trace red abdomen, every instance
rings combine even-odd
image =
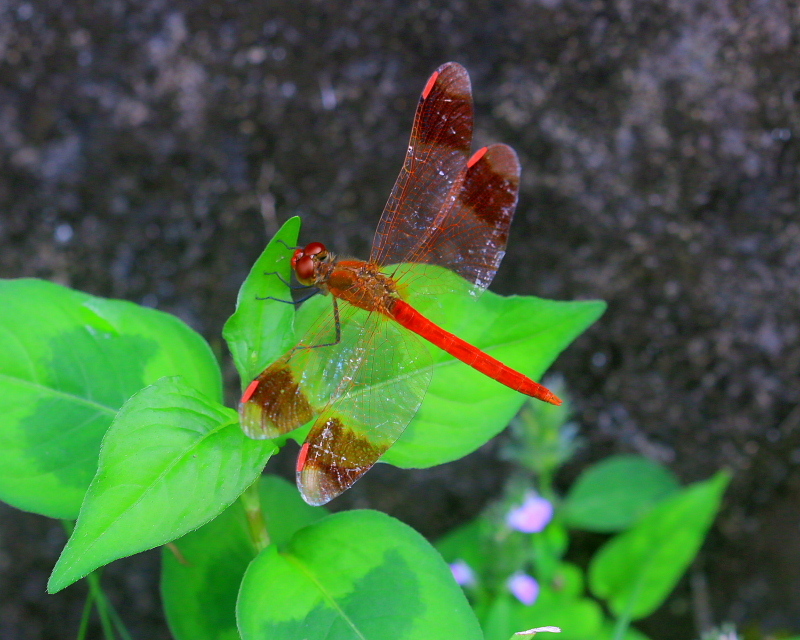
[[[451,333],[444,330],[426,318],[404,301],[396,299],[388,315],[400,324],[429,341],[454,357],[484,374],[513,389],[525,394],[559,406],[562,401],[547,388],[528,377],[505,365],[496,359]]]

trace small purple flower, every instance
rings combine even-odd
[[[510,511],[506,517],[506,522],[510,528],[526,533],[534,533],[542,531],[552,519],[553,513],[553,506],[551,502],[546,499],[531,492],[528,492],[522,505]]]
[[[472,586],[476,582],[474,573],[470,566],[463,560],[460,559],[449,565],[454,578],[459,585],[464,586]]]
[[[540,589],[538,582],[533,577],[523,573],[515,573],[508,579],[507,586],[514,596],[522,603],[526,605],[532,605],[537,600]]]

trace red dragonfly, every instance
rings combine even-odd
[[[428,80],[419,101],[405,161],[379,222],[369,261],[336,258],[318,241],[296,249],[290,262],[298,282],[332,296],[333,304],[327,318],[317,323],[297,345],[252,381],[242,396],[239,411],[243,428],[250,438],[275,438],[316,418],[297,460],[297,484],[306,503],[320,506],[343,492],[362,476],[401,435],[421,405],[432,374],[431,352],[424,339],[484,374],[517,391],[554,404],[562,403],[551,391],[433,323],[408,303],[413,296],[408,282],[435,279],[437,270],[422,265],[437,265],[462,277],[440,278],[444,288],[465,287],[475,296],[489,286],[504,254],[509,228],[517,202],[520,168],[515,152],[507,145],[495,144],[470,154],[473,114],[470,79],[464,67],[452,62],[439,67]]]

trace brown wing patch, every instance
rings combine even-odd
[[[504,249],[507,239],[509,226],[516,206],[519,186],[520,170],[516,155],[512,149],[506,145],[498,144],[490,147],[469,166],[456,206],[471,210],[472,216],[465,212],[465,218],[473,217],[486,225],[486,237],[493,246]]]
[[[243,396],[239,406],[239,412],[242,428],[249,437],[257,439],[275,438],[292,430],[306,423],[314,417],[314,413],[308,400],[301,390],[290,369],[285,361],[278,361],[266,369],[248,388]]]
[[[371,468],[388,447],[377,446],[346,427],[338,417],[332,416],[326,420],[315,424],[302,447],[297,464],[297,483],[306,502],[313,505],[323,505],[346,490]]]
[[[505,144],[496,144],[480,150],[471,158],[464,173],[460,191],[450,207],[441,213],[415,249],[407,258],[408,262],[440,265],[451,269],[476,286],[477,290],[482,290],[489,286],[505,253],[509,229],[516,205],[519,186],[520,167],[515,152]]]
[[[416,148],[417,154],[443,154],[445,149],[468,151],[472,135],[472,103],[471,88],[467,72],[459,65],[451,63],[440,68],[429,81],[429,86],[420,98],[415,129],[419,136],[411,142]],[[429,148],[428,145],[434,145],[441,148]]]

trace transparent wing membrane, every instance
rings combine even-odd
[[[322,505],[345,490],[361,477],[400,436],[416,413],[427,390],[432,373],[430,353],[426,344],[411,332],[381,316],[372,315],[368,335],[347,351],[353,355],[335,399],[318,417],[308,436],[298,463],[298,484],[307,502]]]
[[[418,104],[405,161],[385,207],[375,235],[370,261],[383,265],[403,262],[429,228],[436,217],[456,195],[469,154],[472,140],[473,110],[470,80],[466,70],[456,63],[448,63],[439,68],[434,74]]]

